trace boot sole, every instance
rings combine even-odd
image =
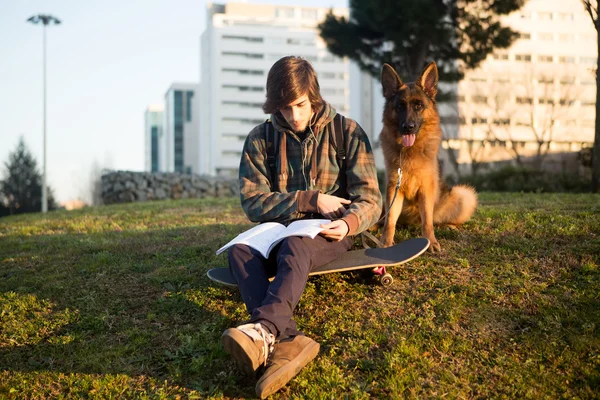
[[[257,396],[263,399],[276,392],[284,386],[294,377],[311,361],[319,354],[320,346],[316,341],[308,345],[291,361],[269,376],[265,379],[260,378],[256,385],[256,392]],[[263,385],[264,381],[268,381],[268,384]]]
[[[238,329],[227,329],[220,338],[226,352],[233,358],[240,369],[246,374],[251,377],[256,375],[256,372],[260,366],[258,350],[252,339]]]

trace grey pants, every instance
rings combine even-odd
[[[335,259],[351,248],[352,243],[350,239],[346,238],[339,242],[329,241],[320,235],[313,239],[302,237],[293,237],[287,238],[271,251],[267,260],[259,252],[245,245],[235,245],[229,249],[228,256],[230,269],[238,284],[241,296],[251,316],[249,322],[259,322],[268,329],[279,339],[302,334],[297,330],[296,325],[292,318],[294,309],[297,305],[304,290],[310,271]],[[274,281],[268,282],[270,276],[275,276]]]

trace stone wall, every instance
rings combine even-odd
[[[103,203],[108,204],[141,201],[173,199],[239,196],[239,187],[237,179],[176,173],[153,173],[122,171],[111,171],[103,174],[101,178],[101,190]]]

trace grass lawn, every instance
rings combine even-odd
[[[299,328],[322,345],[320,355],[273,398],[361,399],[366,398],[547,398],[600,398],[600,195],[481,193],[481,204],[473,219],[459,230],[444,228],[435,230],[443,253],[423,256],[401,267],[389,269],[395,279],[391,287],[384,288],[355,272],[311,277],[296,313]],[[218,341],[223,330],[244,321],[247,312],[236,291],[212,284],[204,275],[208,268],[227,265],[226,255],[215,256],[215,250],[251,225],[242,213],[237,199],[171,201],[121,205],[0,218],[0,398],[114,398],[254,398],[254,380],[241,376]],[[398,230],[397,241],[420,235],[417,226]]]

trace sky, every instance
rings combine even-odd
[[[173,82],[200,82],[200,36],[205,29],[207,1],[195,0],[26,0],[0,0],[0,179],[5,179],[7,158],[16,148],[21,136],[36,159],[41,174],[43,162],[43,27],[25,22],[32,15],[51,14],[63,23],[47,27],[47,180],[58,202],[79,199],[89,201],[91,190],[90,184],[95,171],[101,168],[140,171],[144,170],[144,112],[149,104],[163,104],[164,94]],[[337,7],[347,7],[347,0],[248,0],[247,3]]]

